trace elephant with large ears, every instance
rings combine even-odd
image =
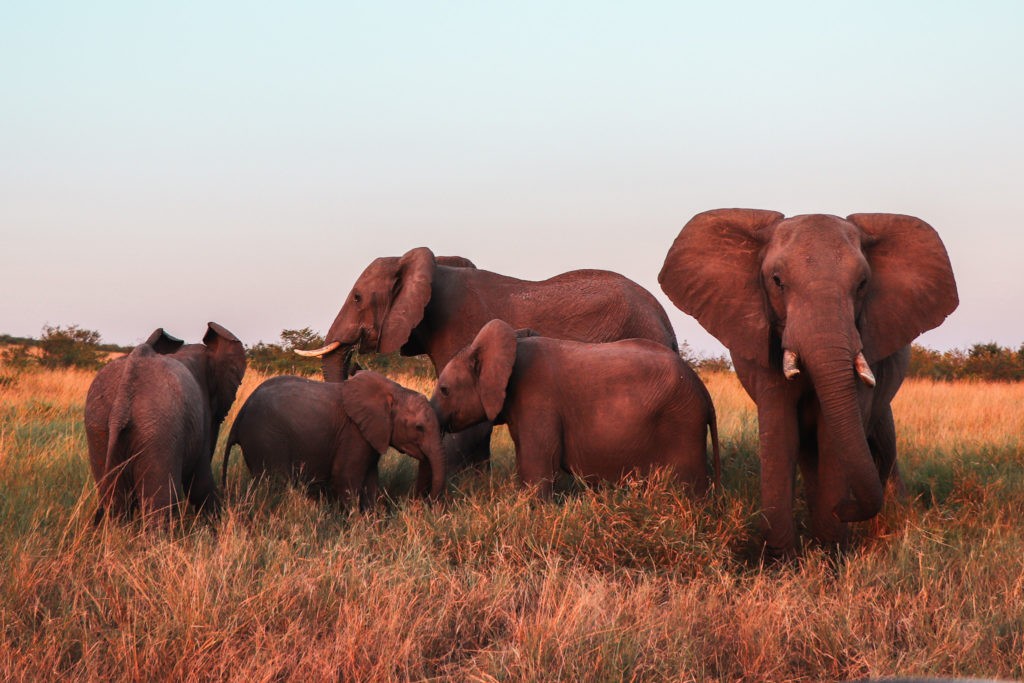
[[[97,372],[86,397],[85,420],[91,469],[99,491],[99,506],[94,521],[99,522],[105,513],[126,518],[138,507],[144,512],[171,511],[185,495],[193,506],[212,515],[218,513],[220,503],[210,466],[221,424],[232,405],[247,364],[242,343],[222,325],[210,322],[201,344],[187,344],[159,329],[128,355],[113,361]]]
[[[445,459],[438,420],[425,396],[402,386],[375,372],[361,371],[344,383],[325,383],[292,376],[275,377],[261,384],[245,402],[232,426],[224,452],[222,482],[226,480],[230,452],[233,445],[240,444],[247,467],[254,476],[269,474],[294,478],[306,484],[311,493],[328,495],[346,503],[357,495],[362,508],[371,507],[378,495],[378,459],[390,446],[422,462],[416,493],[436,499],[443,494],[446,475]]]
[[[460,257],[437,257],[427,248],[420,246],[399,257],[384,257],[374,260],[357,279],[326,336],[325,347],[301,354],[321,357],[326,381],[343,381],[347,376],[352,351],[387,353],[399,351],[404,355],[428,354],[437,372],[492,319],[502,319],[515,328],[530,328],[547,337],[592,342],[606,342],[629,338],[644,338],[676,350],[676,339],[665,311],[649,292],[620,274],[598,270],[576,270],[541,281],[527,281],[479,269]],[[491,425],[486,424],[444,439],[452,464],[474,463],[488,460]]]
[[[649,340],[632,339],[596,344],[546,338],[524,330],[516,331],[499,319],[484,326],[470,345],[461,351],[442,369],[431,402],[442,424],[455,431],[486,421],[507,425],[516,449],[517,468],[522,484],[536,486],[538,495],[549,499],[556,476],[563,470],[587,480],[617,481],[629,474],[645,473],[664,466],[676,480],[702,495],[713,481],[707,463],[707,435],[711,436],[715,478],[718,482],[719,452],[715,411],[705,386],[677,352]]]
[[[916,217],[892,214],[854,214],[844,219],[829,215],[805,215],[788,218],[771,210],[725,209],[699,213],[683,228],[668,253],[658,281],[676,306],[693,316],[729,349],[740,381],[758,407],[761,503],[768,553],[791,554],[797,545],[793,508],[795,469],[800,466],[811,514],[811,533],[826,545],[848,543],[848,523],[869,519],[881,510],[885,484],[896,462],[896,433],[890,403],[907,373],[910,342],[919,334],[939,325],[958,305],[956,285],[944,245],[932,227]]]

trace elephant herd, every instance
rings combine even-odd
[[[398,257],[378,257],[358,277],[319,350],[299,352],[322,359],[325,382],[279,376],[260,384],[242,407],[230,431],[224,455],[224,474],[232,447],[239,444],[250,472],[299,475],[312,491],[371,504],[378,494],[377,460],[390,446],[420,461],[416,493],[439,498],[451,469],[487,461],[493,424],[506,424],[514,444],[518,477],[545,498],[562,470],[588,480],[611,480],[663,466],[698,496],[719,482],[719,453],[715,409],[706,387],[682,358],[666,312],[649,292],[618,273],[579,269],[536,283],[478,269],[466,258],[437,256],[423,246]],[[788,218],[771,210],[725,209],[699,213],[686,224],[670,248],[658,279],[667,296],[728,348],[740,382],[758,406],[760,489],[766,552],[792,554],[797,542],[793,509],[797,466],[802,474],[814,538],[827,545],[846,543],[849,524],[878,514],[886,482],[896,467],[896,435],[890,404],[907,372],[910,343],[917,335],[940,324],[959,304],[947,250],[935,231],[921,219],[897,214],[805,215]],[[100,371],[88,393],[85,415],[91,466],[100,493],[97,517],[171,508],[184,497],[201,510],[215,513],[221,505],[210,467],[217,436],[246,368],[242,343],[219,324],[210,323],[202,344],[186,345],[158,329],[146,342]],[[374,372],[351,370],[354,352],[429,356],[438,374],[430,400]]]

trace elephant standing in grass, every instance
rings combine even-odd
[[[658,280],[672,301],[728,347],[740,381],[757,406],[760,432],[761,505],[766,527],[766,549],[773,554],[792,554],[797,540],[793,512],[795,470],[799,464],[807,494],[813,535],[824,544],[847,544],[849,523],[869,519],[882,509],[884,486],[896,462],[896,432],[890,403],[907,373],[910,342],[919,334],[939,325],[958,305],[957,287],[944,245],[934,230],[919,218],[892,214],[855,214],[844,219],[829,215],[806,215],[789,218],[772,211],[729,209],[699,213],[684,227],[668,253]]]
[[[219,498],[212,476],[211,461],[220,425],[230,408],[245,371],[246,363],[243,344],[223,326],[210,322],[202,344],[186,344],[159,329],[127,356],[114,360],[99,371],[91,385],[86,398],[85,419],[91,469],[99,490],[99,506],[94,520],[99,523],[105,512],[122,518],[140,507],[144,513],[174,509],[184,495],[194,507],[211,514],[219,512]]]
[[[648,340],[634,339],[595,344],[545,338],[523,331],[518,335],[507,323],[496,319],[484,326],[471,344],[456,355],[441,372],[431,401],[443,426],[456,431],[484,421],[507,425],[515,446],[518,472],[523,485],[537,485],[540,496],[550,497],[555,477],[563,470],[589,480],[617,480],[631,473],[643,473],[662,465],[699,495],[705,493],[712,481],[707,462],[707,434],[711,436],[716,483],[719,475],[719,453],[715,413],[708,390],[677,352]]]
[[[423,246],[398,257],[381,257],[372,262],[357,279],[327,334],[324,348],[301,353],[322,357],[325,379],[330,382],[345,380],[352,351],[386,353],[399,351],[405,356],[428,354],[438,373],[459,350],[470,343],[486,322],[500,318],[516,328],[530,328],[547,337],[592,342],[605,342],[631,338],[645,338],[676,351],[676,338],[664,309],[647,290],[619,274],[598,270],[576,270],[539,282],[521,280],[472,267],[461,257],[437,257]],[[445,440],[454,464],[485,462],[489,456],[490,423]]]
[[[294,478],[307,484],[311,493],[322,493],[346,501],[357,495],[363,508],[370,506],[378,496],[378,459],[390,446],[421,461],[416,493],[436,499],[443,493],[446,474],[445,460],[437,419],[426,398],[374,372],[360,371],[344,383],[325,383],[292,376],[279,376],[262,383],[245,402],[232,426],[224,452],[222,481],[226,481],[230,450],[234,444],[240,445],[249,470],[256,476],[268,473]]]

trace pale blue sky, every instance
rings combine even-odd
[[[1024,2],[599,3],[589,2],[344,2],[4,3],[0,20],[0,332],[37,337],[43,324],[78,324],[101,331],[105,340],[133,344],[158,326],[194,341],[211,319],[222,323],[248,343],[275,340],[281,329],[309,325],[325,332],[359,271],[372,259],[426,244],[439,254],[460,254],[491,270],[534,280],[583,266],[616,270],[648,287],[668,309],[678,336],[704,352],[722,348],[662,295],[655,277],[681,225],[700,210],[734,206],[776,209],[788,214],[888,211],[918,215],[938,229],[952,257],[961,296],[960,310],[921,341],[939,349],[991,340],[1016,347],[1024,337]]]

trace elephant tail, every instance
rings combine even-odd
[[[708,427],[712,445],[713,468],[714,478],[713,482],[715,489],[720,489],[721,485],[721,472],[720,449],[718,433],[716,412],[713,404],[709,403]]]
[[[149,345],[140,345],[131,352],[119,380],[108,418],[108,439],[105,457],[104,478],[108,480],[105,489],[112,493],[116,486],[116,481],[129,460],[127,431],[131,421],[132,400],[134,396],[135,388],[139,384],[138,373],[139,360],[155,353]],[[98,513],[96,521],[102,518],[102,513]]]
[[[233,423],[227,438],[223,453],[222,468],[222,474],[221,487],[226,491],[230,453],[233,446],[239,442],[237,433],[240,422],[241,411]]]

